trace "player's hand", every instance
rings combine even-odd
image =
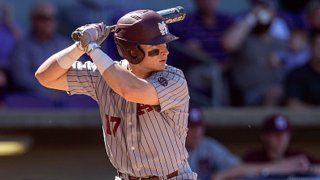
[[[102,23],[94,23],[92,24],[87,24],[76,29],[72,34],[72,36],[74,40],[79,42],[79,46],[78,47],[86,52],[87,52],[88,46],[90,43],[95,42],[99,45],[106,39],[110,32],[110,29]],[[74,38],[74,36],[75,34],[77,39]]]
[[[304,173],[308,171],[310,167],[310,163],[308,159],[303,155],[296,155],[298,156],[293,156],[279,161],[277,169],[279,171],[281,171],[281,173],[291,174],[294,173]]]
[[[269,7],[264,7],[260,5],[259,5],[255,7],[254,7],[252,11],[252,13],[255,17],[257,22],[259,22],[261,24],[267,24],[271,22],[274,16],[274,14],[273,10]]]

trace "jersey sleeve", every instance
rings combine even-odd
[[[96,67],[91,61],[86,61],[88,62],[83,63],[79,61],[76,61],[69,70],[67,76],[68,83],[69,89],[69,93],[70,95],[77,94],[82,94],[87,95],[91,97],[95,100],[97,101],[97,94],[95,89],[96,83],[99,78],[101,78],[101,76]]]
[[[175,68],[171,66],[167,66],[164,71],[161,71],[153,74],[147,79],[155,88],[158,94],[158,96],[160,103],[160,111],[164,111],[172,108],[186,104],[189,100],[190,99],[186,80],[183,73],[180,69]]]

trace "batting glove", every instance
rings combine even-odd
[[[95,43],[98,45],[99,45],[106,39],[110,32],[110,28],[107,27],[109,26],[105,26],[104,23],[95,23],[91,24],[87,24],[78,28],[73,32],[71,36],[72,36],[73,40],[77,42],[77,46],[82,50],[88,53],[89,50],[92,50],[92,48],[88,48],[89,44]]]

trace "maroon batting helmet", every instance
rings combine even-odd
[[[289,119],[287,116],[279,114],[274,114],[267,116],[264,120],[264,121],[262,125],[262,132],[266,133],[269,132],[286,132],[291,131],[291,126],[289,120]]]
[[[144,51],[139,47],[140,44],[151,45],[155,45],[170,42],[179,38],[171,34],[170,34],[167,26],[162,16],[156,12],[152,10],[137,10],[128,13],[121,17],[117,22],[114,36],[117,49],[121,57],[127,59],[130,63],[137,64],[141,62],[145,55]]]
[[[188,121],[188,125],[189,129],[191,127],[202,126],[204,123],[204,119],[202,110],[200,108],[193,107],[191,108],[190,108],[189,112]]]

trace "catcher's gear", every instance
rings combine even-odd
[[[121,57],[127,59],[130,63],[137,64],[141,62],[145,55],[144,51],[139,47],[140,44],[151,45],[155,45],[170,42],[179,38],[171,34],[170,34],[166,23],[163,17],[156,12],[152,10],[136,10],[138,11],[133,11],[126,14],[119,19],[116,25],[115,34],[114,36],[117,49]]]
[[[79,35],[78,43],[77,45],[79,48],[87,53],[88,53],[88,51],[92,50],[92,48],[88,48],[89,44],[95,43],[98,45],[99,45],[106,39],[110,32],[110,28],[109,28],[102,23],[94,23],[92,24],[87,24],[76,29],[72,34],[76,33],[77,34]]]

